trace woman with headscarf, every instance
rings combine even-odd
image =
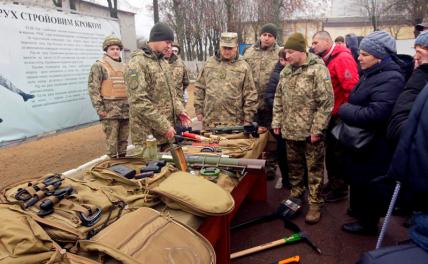
[[[360,46],[360,53],[358,58],[362,70],[360,80],[349,96],[349,102],[342,105],[339,109],[339,115],[345,124],[371,131],[375,135],[368,145],[358,150],[348,148],[345,153],[345,174],[348,178],[350,186],[350,212],[358,221],[344,224],[341,228],[346,232],[358,234],[377,234],[378,218],[375,213],[370,213],[377,208],[372,206],[373,202],[368,200],[365,194],[373,179],[386,174],[393,154],[386,141],[386,128],[395,102],[405,84],[405,79],[400,67],[396,62],[396,46],[395,39],[385,32],[377,31],[371,33],[362,40]]]

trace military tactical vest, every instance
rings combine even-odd
[[[101,94],[103,98],[108,100],[121,99],[127,98],[126,87],[123,74],[125,70],[125,66],[123,63],[117,62],[113,60],[107,56],[103,56],[103,58],[97,61],[102,65],[102,67],[106,69],[108,74],[108,78],[102,82],[101,89]]]

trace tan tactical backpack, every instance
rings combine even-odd
[[[21,209],[19,205],[0,204],[0,220],[3,224],[0,227],[0,264],[37,264],[41,263],[54,264],[108,264],[136,264],[157,263],[161,264],[178,263],[215,263],[215,254],[214,250],[208,241],[194,230],[150,208],[143,208],[124,216],[113,224],[104,229],[90,240],[79,240],[76,245],[70,249],[71,253],[58,245],[33,218]]]
[[[83,180],[64,176],[57,174],[51,174],[36,180],[28,181],[12,186],[7,187],[0,192],[0,199],[2,202],[20,204],[25,213],[29,215],[42,226],[52,239],[60,243],[74,242],[80,239],[88,239],[120,217],[126,204],[118,198],[107,195],[105,191],[101,189],[88,184]]]
[[[182,224],[168,216],[160,213],[150,208],[141,208],[126,215],[99,233],[90,240],[79,241],[79,250],[82,254],[86,254],[97,259],[101,259],[103,263],[146,264],[150,263],[165,264],[178,263],[195,264],[199,263],[210,264],[216,263],[215,253],[210,243],[201,235],[192,229]]]
[[[32,217],[25,213],[18,205],[0,204],[0,220],[2,224],[0,226],[0,264],[37,264],[44,263],[51,264],[55,263],[80,264],[95,264],[100,263],[84,257],[75,255],[67,252],[54,242],[38,223],[32,219]]]
[[[124,159],[105,160],[93,166],[84,177],[87,184],[95,188],[103,190],[105,194],[113,199],[119,199],[125,202],[127,211],[132,211],[141,207],[152,207],[160,203],[159,197],[150,192],[149,189],[157,185],[168,177],[172,172],[178,170],[168,163],[152,176],[139,179],[133,178],[129,179],[112,170],[111,167],[119,165],[122,165],[129,169],[134,170],[136,174],[140,173],[141,168],[146,167],[144,160],[137,158],[122,158]]]

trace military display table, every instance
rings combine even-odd
[[[230,256],[230,225],[231,221],[239,209],[244,200],[247,199],[258,201],[267,199],[267,184],[264,169],[247,169],[246,175],[242,177],[231,193],[235,201],[235,208],[229,215],[202,218],[180,210],[168,209],[172,216],[179,221],[197,230],[212,244],[215,250],[218,264],[231,263]],[[268,141],[268,134],[262,134],[256,141],[252,151],[246,154],[243,158],[253,158],[260,157]],[[96,163],[108,159],[104,156],[87,163],[75,169],[65,172],[64,175],[69,176],[77,176],[81,175]],[[160,205],[154,208],[160,211],[165,211],[165,205]]]
[[[267,179],[264,170],[253,170],[249,169],[244,177],[240,181],[231,193],[235,201],[235,208],[231,213],[225,216],[215,217],[209,217],[204,220],[197,230],[209,240],[215,249],[217,259],[217,263],[222,264],[227,263],[231,263],[230,256],[230,223],[245,199],[249,199],[253,201],[265,201],[267,198]],[[260,135],[256,142],[254,149],[255,151],[248,153],[243,157],[247,158],[259,158],[267,143],[269,135],[266,133]]]

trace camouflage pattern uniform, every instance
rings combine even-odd
[[[130,107],[130,131],[133,144],[138,148],[143,146],[147,136],[151,134],[157,139],[159,144],[163,144],[169,142],[165,135],[170,127],[175,127],[175,117],[185,110],[177,95],[175,87],[173,87],[170,75],[170,70],[168,62],[160,55],[151,50],[146,42],[140,50],[134,51],[131,55],[131,59],[128,64],[125,73],[125,79],[128,89],[128,99]]]
[[[276,43],[271,47],[264,49],[261,46],[260,39],[256,44],[250,47],[245,51],[244,56],[245,61],[249,64],[252,70],[252,73],[258,95],[258,100],[259,104],[256,116],[256,121],[262,126],[266,127],[270,127],[271,123],[271,109],[266,109],[264,97],[265,91],[271,75],[278,61],[278,54],[280,47]]]
[[[125,66],[123,63],[115,61],[105,54],[102,58],[92,65],[89,75],[88,82],[88,88],[91,101],[98,115],[102,112],[106,112],[107,114],[101,121],[104,132],[106,136],[107,155],[111,157],[125,156],[127,145],[129,126],[128,103],[126,97],[111,98],[107,98],[102,95],[102,89],[101,89],[103,82],[109,79],[108,71],[102,62],[108,63],[115,68],[122,68],[122,73]]]
[[[232,126],[237,125],[242,125],[245,121],[252,122],[257,108],[257,92],[255,88],[250,67],[239,55],[234,59],[230,61],[226,61],[221,59],[219,54],[208,59],[195,85],[194,101],[195,113],[203,115],[203,127],[214,127],[218,125]]]
[[[185,88],[186,90],[189,85],[189,80],[187,71],[183,61],[177,55],[173,54],[172,55],[168,60],[172,73],[172,83],[176,90],[178,97],[180,100],[183,106],[185,105],[184,94]]]
[[[279,83],[276,92],[274,102],[272,128],[281,128],[282,137],[286,139],[287,151],[287,160],[289,168],[289,180],[292,186],[290,197],[301,197],[305,190],[304,182],[305,168],[307,167],[309,192],[308,203],[313,206],[320,206],[324,203],[320,193],[323,181],[324,173],[324,144],[323,139],[313,144],[310,143],[310,135],[318,135],[322,136],[328,124],[334,104],[333,90],[329,73],[322,60],[313,54],[309,53],[306,62],[301,66],[297,68],[291,65],[287,65],[281,73]]]

